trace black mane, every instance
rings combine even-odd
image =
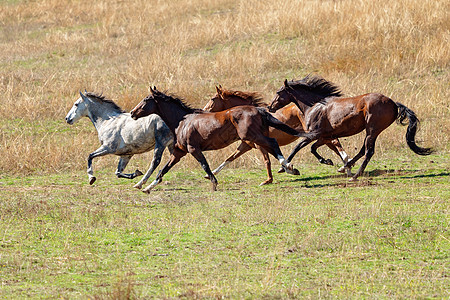
[[[190,113],[199,113],[204,111],[200,109],[192,108],[191,106],[184,102],[184,100],[172,94],[167,94],[159,91],[155,91],[157,92],[152,95],[147,96],[144,100],[148,99],[152,97],[164,100],[165,101],[174,103],[180,106],[186,111]]]
[[[295,91],[307,91],[317,96],[312,99],[306,104],[311,106],[316,103],[323,101],[326,97],[339,97],[343,96],[341,89],[337,86],[321,77],[308,75],[304,78],[300,80],[294,81],[289,81],[288,86]]]
[[[125,112],[123,109],[114,102],[111,100],[104,97],[103,94],[98,94],[91,92],[86,92],[85,95],[90,98],[96,100],[100,101],[100,102],[109,104],[113,107],[112,108],[121,112]]]

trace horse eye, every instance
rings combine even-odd
[[[74,105],[75,107],[79,107],[77,106],[80,104],[76,103]]]

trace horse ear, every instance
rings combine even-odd
[[[289,88],[289,85],[287,79],[285,79],[284,82],[284,86],[288,88]]]
[[[81,91],[79,92],[81,97],[84,101],[87,101],[88,100],[86,95],[84,95]],[[86,89],[85,92],[86,93],[87,93]]]
[[[223,89],[222,91],[220,84],[219,87],[216,86],[217,93],[220,99],[224,100],[223,93]]]

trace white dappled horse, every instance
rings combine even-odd
[[[145,175],[134,187],[141,189],[160,162],[162,155],[166,147],[173,153],[173,136],[170,130],[160,117],[154,114],[138,120],[133,120],[130,114],[125,112],[117,105],[112,101],[107,99],[103,96],[87,92],[84,94],[80,92],[81,97],[76,100],[73,106],[68,113],[65,119],[68,124],[73,124],[83,117],[88,117],[96,128],[101,146],[88,156],[88,167],[87,171],[91,185],[95,182],[96,178],[93,174],[92,161],[93,158],[110,154],[121,156],[115,174],[120,178],[132,179],[143,174],[138,170],[131,174],[126,174],[122,173],[133,155],[143,153],[154,149],[154,155],[149,169]]]

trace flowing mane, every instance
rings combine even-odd
[[[86,92],[85,95],[90,98],[98,101],[104,103],[111,105],[112,108],[120,112],[125,112],[123,109],[114,102],[111,100],[104,97],[103,94],[98,94],[91,92]]]
[[[184,100],[176,96],[171,94],[167,94],[159,91],[156,91],[156,93],[148,95],[144,100],[144,101],[149,99],[153,97],[156,99],[159,99],[167,102],[171,102],[176,104],[180,106],[185,110],[190,113],[199,113],[204,111],[200,109],[192,108],[191,106],[184,102]]]
[[[341,89],[337,86],[321,77],[308,75],[301,80],[293,81],[288,81],[287,83],[289,88],[293,89],[295,91],[307,91],[319,97],[310,100],[310,102],[304,104],[312,105],[316,103],[324,101],[325,98],[330,97],[339,97],[343,96]]]
[[[223,89],[222,92],[225,97],[223,98],[234,96],[241,98],[251,103],[251,105],[258,107],[264,107],[268,105],[263,101],[263,96],[257,92],[246,92],[229,90]]]

